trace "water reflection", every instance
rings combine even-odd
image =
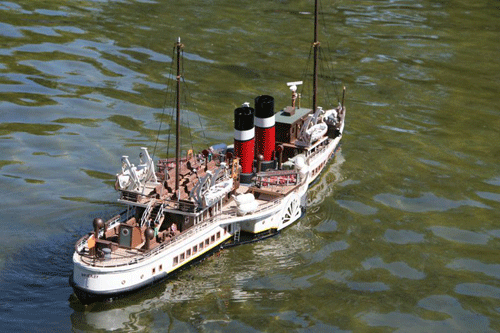
[[[490,238],[489,234],[480,233],[451,227],[435,226],[429,228],[435,235],[443,238],[450,241],[454,241],[467,244],[474,244],[483,245],[487,244]]]
[[[500,279],[500,264],[487,264],[475,259],[469,259],[462,258],[458,259],[455,259],[445,267],[456,270],[464,270],[477,273],[481,273],[494,278]]]
[[[361,263],[364,269],[368,270],[373,269],[385,269],[395,276],[399,278],[404,278],[416,280],[422,280],[426,275],[422,272],[417,270],[411,267],[405,262],[397,262],[385,263],[382,259],[377,257],[373,257],[366,260]]]
[[[384,239],[390,243],[403,244],[416,243],[420,243],[424,241],[424,235],[413,231],[407,230],[397,230],[387,229],[384,235]]]
[[[482,297],[500,299],[500,288],[489,285],[477,283],[464,283],[458,284],[455,288],[455,292],[459,293],[459,294],[477,297]]]
[[[431,313],[425,317],[413,314],[399,312],[381,313],[374,313],[372,312],[361,315],[360,319],[366,322],[369,326],[376,327],[387,327],[396,329],[407,332],[435,331],[446,332],[495,332],[490,326],[490,320],[486,317],[469,310],[462,307],[457,299],[450,296],[442,295],[433,295],[418,302],[417,307],[425,310]],[[429,316],[440,317],[443,319],[423,319]]]
[[[459,200],[455,200],[439,197],[432,193],[425,193],[421,196],[416,198],[411,198],[404,196],[386,193],[378,194],[374,197],[374,200],[390,207],[400,209],[409,212],[420,212],[441,211],[445,211],[463,206],[466,206],[482,208],[490,208],[490,207],[480,202],[471,199]]]
[[[308,191],[307,198],[307,205],[308,209],[314,210],[314,208],[322,203],[326,198],[330,197],[333,192],[335,188],[334,184],[340,183],[343,179],[341,173],[341,167],[346,161],[344,156],[343,156],[341,148],[338,148],[335,154],[334,160],[324,169],[322,173],[318,178],[313,184]]]

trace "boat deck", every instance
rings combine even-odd
[[[172,237],[161,243],[156,242],[153,238],[151,242],[151,250],[145,251],[140,249],[144,243],[138,246],[138,249],[126,248],[114,243],[112,247],[112,251],[106,259],[102,254],[96,258],[92,255],[90,255],[87,243],[83,250],[83,254],[78,256],[80,261],[84,264],[92,266],[103,267],[114,267],[132,265],[157,254],[162,250],[189,237],[214,223],[226,220],[237,218],[237,206],[235,200],[230,200],[228,203],[222,206],[221,210],[212,217],[192,227],[177,235]],[[253,193],[257,204],[257,208],[252,215],[272,208],[280,204],[283,197],[288,193],[295,189],[298,185],[279,186],[272,185],[262,188],[241,186],[237,189],[236,194]],[[242,215],[241,219],[246,219]]]
[[[134,264],[137,263],[139,258],[144,259],[144,252],[140,250],[120,247],[116,247],[111,253],[108,258],[101,257],[97,258],[89,254],[88,248],[84,249],[86,250],[87,255],[80,255],[79,257],[81,262],[88,265],[92,266],[101,267],[114,267]]]

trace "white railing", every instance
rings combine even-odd
[[[155,226],[159,225],[160,220],[163,215],[163,211],[165,206],[165,203],[162,203],[158,211],[153,225]]]
[[[131,260],[121,263],[114,263],[107,261],[98,261],[92,256],[80,254],[82,261],[97,267],[116,267],[133,265],[160,254],[163,250],[188,238],[213,224],[214,222],[219,221],[224,217],[233,217],[237,216],[236,209],[233,209],[219,214],[199,224],[195,225],[179,235],[176,236],[150,251],[142,253],[142,251],[135,249],[127,249],[132,252],[130,256],[123,256],[112,253],[112,260],[126,259],[130,258]],[[258,213],[277,206],[282,203],[282,198],[278,198],[258,207],[260,208],[253,213]],[[77,247],[86,248],[88,237],[91,233],[85,237],[83,237],[81,242],[77,243]],[[110,223],[110,227],[114,221],[120,223],[120,216],[118,216]]]
[[[143,227],[149,217],[150,214],[152,210],[153,206],[155,202],[156,201],[152,200],[150,201],[149,201],[147,206],[141,218],[140,225],[142,227]]]

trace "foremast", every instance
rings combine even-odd
[[[177,74],[176,78],[177,82],[176,93],[176,144],[175,167],[175,182],[174,199],[180,200],[179,185],[179,181],[180,159],[180,86],[181,82],[180,63],[180,54],[183,47],[180,37],[179,37],[175,47],[177,52]]]
[[[315,0],[314,23],[314,39],[312,45],[314,49],[314,54],[313,77],[313,92],[312,109],[314,113],[317,108],[317,97],[318,75],[318,56],[320,44],[318,40],[318,0]]]

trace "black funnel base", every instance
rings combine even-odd
[[[241,173],[240,176],[240,183],[247,184],[251,183],[254,176],[254,174],[253,173],[249,173],[247,174]]]
[[[267,171],[268,170],[275,169],[275,161],[262,161],[261,164],[261,172]]]

